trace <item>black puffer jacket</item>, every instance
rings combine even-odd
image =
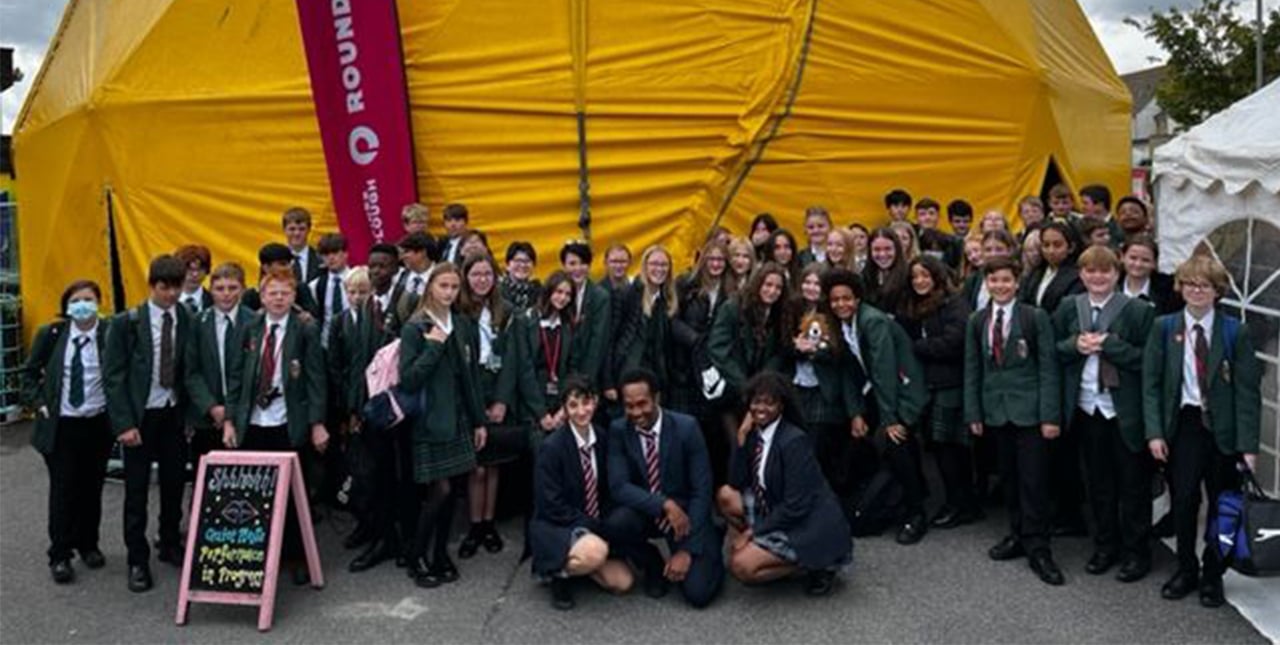
[[[970,306],[961,292],[948,297],[939,308],[922,320],[916,320],[904,315],[898,319],[913,341],[914,350],[925,370],[925,380],[931,390],[963,386],[965,333],[966,325],[971,312]]]

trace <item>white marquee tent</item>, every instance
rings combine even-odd
[[[1273,494],[1280,492],[1280,395],[1280,204],[1280,81],[1276,81],[1155,150],[1154,165],[1161,270],[1168,272],[1202,246],[1222,260],[1232,276],[1232,290],[1222,304],[1239,312],[1249,325],[1252,340],[1263,365],[1262,453],[1258,470],[1260,483]]]

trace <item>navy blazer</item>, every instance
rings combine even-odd
[[[675,501],[688,516],[691,524],[690,531],[684,540],[674,542],[674,550],[686,550],[692,555],[711,554],[719,548],[714,542],[716,533],[711,525],[712,481],[710,463],[704,439],[697,421],[692,417],[663,408],[659,439],[659,465],[661,494],[654,494],[649,491],[646,465],[639,435],[632,424],[624,417],[613,421],[610,428],[608,477],[610,491],[614,504],[631,508],[648,517],[657,519],[664,516],[662,507],[667,498]]]
[[[544,439],[538,453],[534,478],[534,513],[528,528],[533,572],[549,575],[564,569],[575,528],[584,528],[609,541],[604,532],[602,520],[612,506],[609,490],[608,469],[608,433],[595,427],[596,442],[593,448],[596,464],[597,495],[600,515],[594,518],[586,514],[585,490],[581,460],[576,440],[570,427],[565,425],[553,432]]]
[[[811,569],[823,569],[846,561],[851,557],[852,543],[849,525],[816,460],[813,444],[807,434],[786,420],[779,422],[765,465],[765,498],[767,514],[753,525],[753,533],[758,536],[778,531],[786,534],[798,557],[798,566]],[[730,486],[741,491],[749,490],[754,480],[751,457],[759,440],[759,434],[752,432],[742,446],[736,446],[731,453],[728,481]]]

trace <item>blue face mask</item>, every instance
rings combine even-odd
[[[69,303],[67,309],[67,315],[75,321],[83,322],[97,317],[99,313],[98,308],[98,302],[90,300],[82,300]]]

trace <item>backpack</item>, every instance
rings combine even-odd
[[[395,428],[406,420],[424,413],[428,406],[426,387],[417,392],[409,392],[400,387],[399,365],[401,341],[397,338],[377,351],[366,370],[365,374],[369,397],[362,410],[362,418],[365,426],[375,431],[385,431]]]
[[[1244,480],[1243,491],[1224,491],[1217,500],[1217,516],[1214,523],[1206,526],[1206,542],[1215,547],[1223,562],[1244,575],[1265,577],[1280,576],[1280,502],[1266,497],[1251,472],[1245,471],[1242,476]]]
[[[1222,322],[1225,345],[1225,356],[1231,361],[1234,357],[1234,351],[1241,324],[1240,320],[1232,316],[1223,315],[1219,317]],[[1161,320],[1162,330],[1162,346],[1167,345],[1169,336],[1175,328],[1178,318],[1177,314],[1165,315]]]

